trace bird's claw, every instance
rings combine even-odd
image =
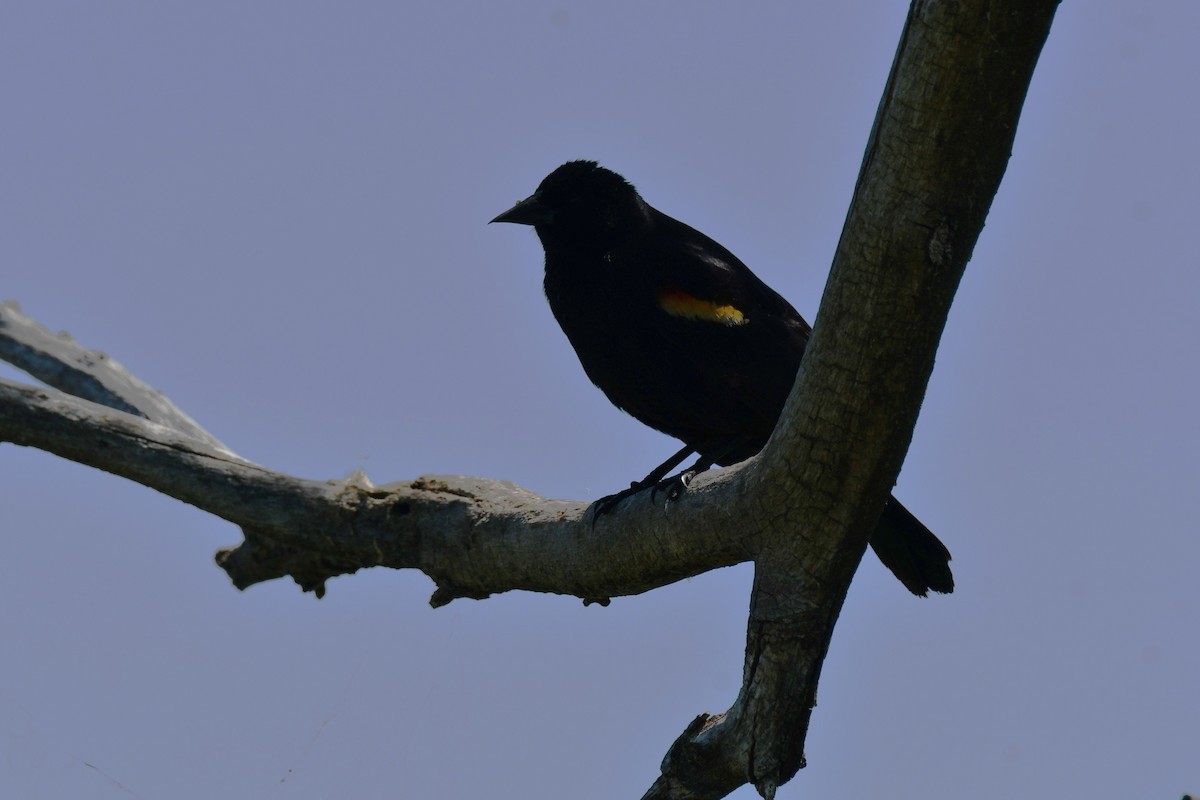
[[[692,480],[698,472],[694,470],[687,470],[674,476],[662,480],[652,484],[645,481],[633,482],[628,489],[603,497],[595,501],[593,508],[592,525],[594,526],[598,518],[612,511],[621,501],[642,491],[647,488],[651,488],[651,503],[655,501],[660,493],[664,494],[666,499],[664,507],[677,500],[683,495]]]
[[[633,482],[629,488],[621,491],[601,498],[594,502],[592,524],[594,526],[598,518],[610,512],[614,508],[623,500],[646,488],[641,482]]]
[[[651,493],[652,503],[660,492],[664,494],[666,498],[664,508],[681,497],[686,490],[697,473],[693,470],[686,470],[677,475],[665,479],[656,484]]]

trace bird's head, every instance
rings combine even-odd
[[[618,174],[599,166],[595,161],[568,161],[544,178],[535,193],[490,221],[533,225],[547,251],[563,248],[575,250],[608,250],[627,238],[645,229],[651,222],[651,210],[642,200],[634,187]]]

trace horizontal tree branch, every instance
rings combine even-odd
[[[593,524],[585,502],[547,500],[510,482],[460,476],[431,476],[375,488],[361,473],[342,480],[318,481],[298,478],[255,465],[166,426],[59,392],[0,379],[0,440],[34,447],[135,481],[235,523],[243,528],[245,543],[218,553],[218,561],[239,588],[290,574],[304,589],[323,594],[326,579],[370,566],[421,569],[438,584],[434,606],[458,597],[480,598],[514,589],[569,594],[594,601],[641,592],[753,557],[754,540],[729,536],[731,510],[720,502],[724,484],[741,480],[746,468],[726,471],[696,485],[695,502],[674,506],[660,514],[628,513],[633,501]]]

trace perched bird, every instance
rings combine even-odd
[[[811,328],[795,309],[718,242],[649,206],[627,180],[592,161],[571,161],[550,172],[532,195],[491,221],[533,225],[545,251],[545,292],[553,313],[574,348],[588,377],[619,407],[647,425],[682,441],[685,447],[628,490],[598,501],[596,513],[603,513],[619,499],[652,485],[676,497],[691,476],[714,465],[730,465],[755,455],[767,442],[793,385]],[[870,541],[883,563],[915,594],[953,591],[947,548],[894,498],[890,498]],[[668,473],[694,452],[699,460],[679,477],[664,480]]]

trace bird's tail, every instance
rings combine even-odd
[[[870,545],[884,565],[913,593],[924,597],[929,590],[941,593],[953,592],[954,580],[949,565],[951,557],[947,548],[935,535],[893,497],[888,500],[879,522],[871,535]]]

